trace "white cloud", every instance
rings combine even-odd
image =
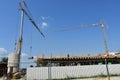
[[[0,55],[2,55],[7,54],[7,50],[4,48],[0,48]]]
[[[42,28],[44,28],[48,26],[47,22],[42,22]]]
[[[48,25],[49,21],[53,19],[52,17],[48,16],[43,16],[39,17],[41,18],[41,27],[44,28],[48,27]]]

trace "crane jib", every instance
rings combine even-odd
[[[20,4],[21,9],[29,19],[34,26],[40,33],[44,38],[45,36],[39,28],[35,22],[32,18],[33,17],[29,15],[32,15],[29,13],[28,15],[28,12],[23,8],[27,5],[26,4],[24,1],[22,6],[22,4]]]

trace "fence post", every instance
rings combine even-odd
[[[110,80],[109,69],[108,68],[107,59],[105,57],[105,62],[107,73],[107,80]]]
[[[51,80],[51,62],[49,62],[48,65],[48,79]]]

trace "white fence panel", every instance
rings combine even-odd
[[[107,75],[106,68],[106,66],[104,65],[87,65],[85,66],[64,66],[48,67],[39,67],[31,68],[27,68],[27,80],[43,80],[52,78],[53,79],[59,79],[66,78],[70,77],[68,78],[75,77],[84,77],[93,76],[100,75],[102,74]],[[120,64],[111,64],[113,65],[108,65],[109,70],[110,74],[120,74]]]

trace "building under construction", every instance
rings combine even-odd
[[[85,65],[96,65],[105,64],[105,59],[106,59],[108,64],[120,64],[120,56],[112,56],[114,55],[108,56],[83,56],[71,57],[68,55],[65,57],[58,57],[44,58],[42,57],[37,59],[37,66],[50,66],[51,63],[51,66],[69,66],[82,65],[80,66]]]

